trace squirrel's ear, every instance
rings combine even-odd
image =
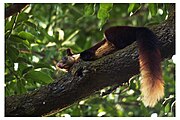
[[[66,50],[66,52],[68,56],[72,56],[73,54],[72,50],[69,48]]]

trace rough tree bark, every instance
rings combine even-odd
[[[16,13],[21,11],[23,9],[29,4],[27,3],[15,3],[5,9],[5,18],[7,18]]]
[[[44,86],[33,92],[21,95],[15,96],[5,97],[5,116],[41,116],[54,111],[55,110],[61,110],[67,107],[80,100],[89,96],[105,87],[110,86],[117,84],[121,84],[128,81],[132,76],[139,73],[138,52],[136,42],[131,45],[123,49],[95,61],[88,61],[90,62],[81,61],[73,66],[69,74],[63,76],[57,81],[46,86]],[[162,57],[162,60],[166,58],[171,58],[175,53],[175,12],[171,11],[168,19],[160,24],[156,26],[149,28],[158,36],[160,45],[160,49]],[[174,5],[173,8],[174,11]]]

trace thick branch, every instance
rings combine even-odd
[[[5,10],[5,18],[7,18],[16,13],[19,12],[29,4],[27,3],[15,3],[13,4],[7,8]]]
[[[73,66],[71,72],[66,75],[62,77],[57,81],[53,83],[43,87],[31,93],[25,94],[23,95],[6,97],[6,101],[5,108],[6,106],[5,115],[8,116],[40,116],[48,113],[58,109],[61,110],[64,108],[69,106],[78,101],[91,95],[95,92],[105,87],[110,86],[117,84],[121,84],[128,81],[132,76],[139,73],[138,50],[135,42],[133,44],[123,49],[95,61],[85,62],[86,61],[81,61]],[[157,26],[150,27],[159,38],[161,54],[163,59],[171,57],[175,54],[175,26],[174,11],[169,19],[162,23]]]

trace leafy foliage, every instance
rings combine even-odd
[[[113,4],[111,3],[105,4],[107,3],[102,3],[101,5],[100,3],[100,8],[99,8],[97,16],[99,20],[100,18],[100,27],[101,27],[105,24],[107,19],[109,18],[110,14],[109,13],[111,10],[113,6]]]
[[[16,14],[5,20],[5,46],[6,50],[5,71],[5,96],[21,94],[34,90],[37,88],[50,83],[57,77],[55,74],[56,73],[55,66],[60,58],[65,55],[65,49],[70,48],[76,53],[80,52],[90,47],[95,43],[99,41],[103,38],[103,30],[110,26],[119,25],[142,26],[157,24],[167,19],[168,13],[168,4],[139,4],[135,3],[127,4],[114,4],[110,3],[111,4],[37,4],[30,4],[30,6],[20,13]],[[155,108],[145,108],[141,101],[139,88],[140,88],[139,76],[133,77],[129,84],[120,87],[110,94],[102,97],[100,97],[98,93],[87,99],[81,101],[64,110],[52,116],[151,116],[154,112],[159,116],[175,116],[175,80],[174,76],[175,66],[171,60],[166,60],[162,63],[163,69],[163,74],[165,82],[165,99],[158,103]],[[12,5],[8,3],[5,7]],[[110,89],[106,88],[101,91],[103,91]]]

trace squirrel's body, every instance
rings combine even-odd
[[[141,75],[142,75],[141,90],[143,97],[143,101],[145,105],[146,106],[153,107],[164,95],[164,83],[162,77],[162,73],[160,64],[161,60],[161,57],[160,52],[158,48],[158,40],[156,36],[152,31],[147,28],[143,27],[139,27],[119,26],[114,26],[116,27],[111,27],[105,31],[105,36],[104,40],[98,43],[94,46],[80,53],[79,57],[78,58],[86,61],[95,60],[99,58],[112,53],[120,49],[122,49],[131,44],[135,41],[137,41],[138,45],[139,53],[139,59]],[[74,56],[71,53],[70,56]]]

